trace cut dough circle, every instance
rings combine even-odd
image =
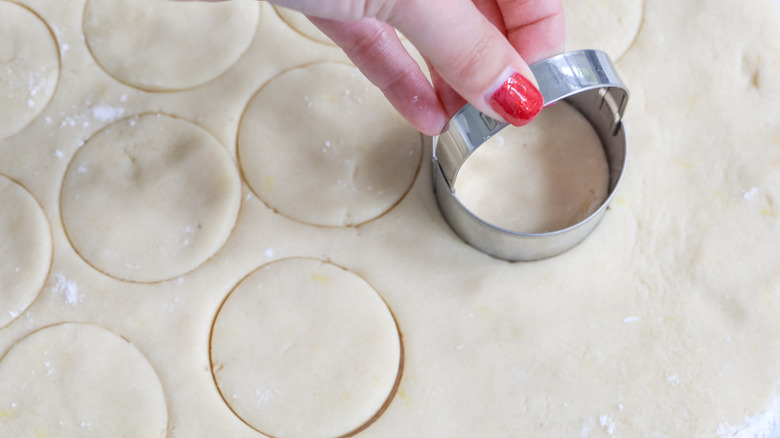
[[[124,339],[104,329],[86,324],[69,323],[46,327],[29,335],[13,346],[0,361],[0,437],[19,437],[166,437],[168,415],[164,393],[158,376],[143,354]]]
[[[119,121],[98,132],[77,152],[66,173],[61,195],[61,209],[64,226],[73,246],[82,257],[100,271],[119,279],[137,282],[151,282],[167,280],[191,271],[211,257],[227,240],[236,221],[240,205],[241,187],[237,168],[220,143],[205,130],[189,122],[168,116],[148,114]]]
[[[321,31],[303,14],[295,10],[294,10],[280,6],[274,6],[278,14],[283,21],[294,30],[307,37],[318,42],[335,46],[331,39]]]
[[[41,291],[50,268],[52,256],[52,236],[46,216],[38,203],[26,190],[6,177],[0,175],[0,329],[11,322],[29,307]]]
[[[637,36],[642,20],[644,0],[562,0],[566,17],[566,50],[591,49],[597,49],[607,52],[613,61],[619,59],[629,48]]]
[[[580,113],[563,101],[543,111],[533,123],[521,128],[508,127],[480,147],[465,163],[456,180],[455,191],[459,200],[476,215],[489,223],[517,232],[538,233],[562,230],[585,219],[602,205],[607,196],[609,172],[607,161],[600,139],[589,123]]]
[[[214,79],[223,73],[239,59],[248,48],[255,34],[259,20],[259,4],[255,2],[227,2],[215,4],[173,2],[165,0],[88,0],[85,8],[83,26],[87,43],[96,60],[111,76],[124,83],[149,91],[179,90],[195,87]]]
[[[23,6],[4,0],[0,0],[0,139],[7,137],[23,129],[45,109],[55,92],[59,76],[60,65],[58,48],[50,28],[32,11]]]
[[[371,286],[355,274],[331,264],[311,259],[287,259],[266,265],[242,280],[226,299],[215,320],[211,342],[212,371],[220,393],[231,408],[244,422],[261,432],[279,438],[302,437],[339,437],[367,426],[380,414],[394,392],[400,377],[402,350],[400,337],[394,318],[386,304]]]
[[[374,86],[354,67],[336,63],[322,63],[287,71],[269,82],[251,100],[241,121],[238,139],[238,153],[245,178],[256,195],[277,212],[301,222],[324,226],[348,226],[361,224],[381,216],[401,200],[413,183],[421,164],[422,136],[398,115],[378,89]]]

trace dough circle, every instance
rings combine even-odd
[[[67,170],[61,193],[61,209],[63,222],[71,243],[80,255],[97,269],[118,279],[136,282],[153,282],[167,280],[191,271],[211,257],[227,240],[236,221],[241,198],[240,179],[236,167],[220,143],[205,130],[189,122],[168,116],[148,114],[119,121],[98,132],[78,151]]]
[[[278,14],[283,21],[294,30],[306,37],[321,43],[335,46],[331,39],[321,31],[303,14],[294,10],[280,6],[274,6]]]
[[[522,128],[508,127],[480,147],[465,163],[456,179],[455,190],[459,200],[476,215],[490,223],[515,232],[538,233],[562,230],[585,219],[602,205],[607,196],[609,169],[600,139],[589,123],[580,113],[564,102],[560,102],[554,106],[545,109],[533,123]]]
[[[55,92],[59,76],[60,63],[58,49],[53,35],[47,24],[28,8],[12,2],[0,0],[0,139],[7,137],[23,129],[30,123],[45,109]]]
[[[26,190],[8,178],[0,174],[0,329],[11,322],[29,307],[43,288],[52,260],[52,236],[46,216],[38,203]]]
[[[111,76],[124,83],[149,91],[179,90],[195,87],[214,79],[223,73],[239,59],[248,48],[255,34],[259,20],[259,4],[255,2],[225,2],[217,5],[211,4],[173,2],[165,0],[88,0],[84,12],[83,28],[87,43],[95,59]]]
[[[400,337],[393,315],[375,290],[361,278],[335,265],[311,259],[287,259],[266,265],[242,280],[226,299],[215,320],[211,342],[212,371],[220,393],[231,408],[244,422],[261,432],[277,438],[302,437],[338,437],[367,426],[383,411],[399,380],[402,354]]]
[[[32,333],[13,346],[0,361],[0,436],[9,437],[165,437],[167,432],[168,413],[164,394],[159,378],[145,356],[127,341],[104,329],[87,324],[69,323],[50,326]]]
[[[399,202],[411,187],[421,164],[422,139],[419,133],[396,113],[379,90],[375,87],[354,67],[335,63],[321,63],[287,71],[266,84],[250,102],[241,121],[238,139],[238,153],[245,178],[256,195],[277,212],[301,222],[324,226],[346,226],[357,225],[379,217]]]
[[[644,0],[563,0],[564,9],[566,16],[566,50],[591,49],[598,49],[607,52],[613,61],[617,61],[628,49],[636,38],[642,21]]]

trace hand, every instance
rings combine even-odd
[[[565,34],[564,16],[560,0],[270,0],[277,4],[299,10],[344,50],[366,77],[379,87],[397,111],[424,133],[434,135],[440,133],[449,118],[467,101],[488,115],[520,126],[526,124],[541,111],[543,102],[528,64],[562,52]],[[393,28],[400,30],[425,58],[431,73],[433,85],[402,45]]]

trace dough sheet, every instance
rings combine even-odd
[[[723,0],[566,1],[570,46],[607,49],[632,93],[626,116],[629,152],[627,174],[601,224],[584,242],[561,256],[535,263],[509,263],[486,256],[459,240],[439,212],[431,189],[430,142],[401,120],[336,47],[311,35],[296,15],[253,0],[211,5],[151,0],[0,0],[0,437],[377,437],[705,437],[772,438],[780,436],[780,81],[780,11],[774,1],[739,2]],[[543,171],[563,146],[524,164],[541,187],[562,178]],[[486,166],[470,178],[488,189],[511,175]],[[511,171],[520,141],[506,141],[500,171]],[[522,212],[530,206],[509,194],[498,211]],[[578,139],[575,114],[553,126]],[[596,166],[600,160],[597,149],[570,161]]]

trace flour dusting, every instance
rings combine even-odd
[[[751,417],[746,417],[744,425],[738,426],[732,426],[727,422],[720,424],[717,433],[717,437],[752,438],[775,438],[780,437],[780,394],[778,394],[765,412],[757,414]]]
[[[122,117],[126,109],[119,107],[113,107],[105,105],[100,105],[92,108],[92,117],[97,120],[104,123],[108,122],[112,122]]]
[[[52,293],[63,295],[66,303],[75,306],[83,300],[83,295],[79,294],[78,287],[75,282],[68,281],[66,277],[61,273],[56,273],[54,276],[55,283],[52,288]]]

